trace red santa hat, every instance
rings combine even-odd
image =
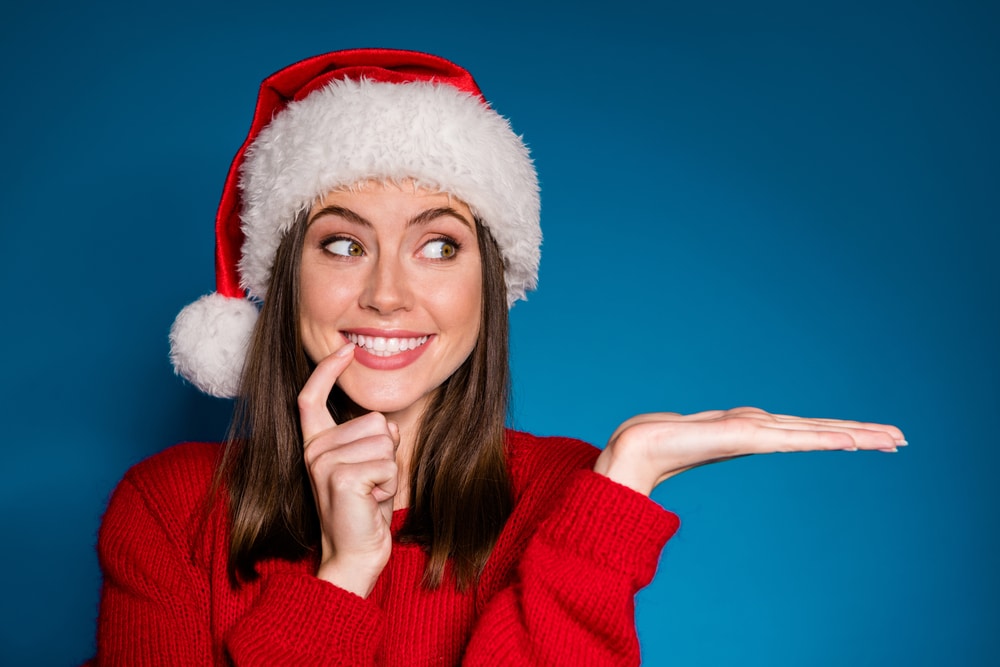
[[[264,299],[277,247],[300,213],[332,189],[369,180],[413,180],[416,184],[451,194],[464,201],[495,237],[503,256],[509,306],[536,286],[541,240],[538,179],[525,144],[504,118],[490,108],[470,73],[443,58],[416,52],[381,49],[354,49],[312,57],[277,72],[262,82],[249,135],[230,166],[216,220],[216,291],[183,308],[170,330],[171,357],[176,371],[201,390],[216,397],[236,396],[249,339],[258,315],[257,302]]]

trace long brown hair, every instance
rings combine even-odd
[[[476,220],[477,238],[482,259],[483,291],[480,336],[469,358],[437,390],[427,408],[418,431],[410,476],[410,502],[406,519],[398,538],[421,545],[429,555],[423,583],[431,589],[441,584],[449,561],[459,588],[466,588],[477,579],[513,506],[504,448],[504,427],[509,401],[508,322],[503,260],[497,244],[485,226]],[[231,526],[228,571],[232,584],[257,579],[256,564],[267,557],[300,560],[319,548],[319,522],[303,458],[297,396],[314,367],[303,349],[299,328],[299,271],[307,222],[305,212],[281,241],[276,254],[267,292],[250,346],[219,477],[228,490],[228,503]],[[336,422],[356,417],[356,409],[337,386],[327,403]]]

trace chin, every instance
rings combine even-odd
[[[422,406],[426,402],[427,395],[415,395],[409,392],[395,392],[388,388],[384,391],[372,391],[370,384],[362,390],[348,382],[340,383],[340,388],[353,403],[364,410],[389,414],[404,412],[418,406]]]
[[[367,401],[363,398],[359,400],[349,396],[354,403],[366,411],[377,412],[384,414],[394,414],[406,411],[413,407],[416,403],[399,400],[375,398]]]

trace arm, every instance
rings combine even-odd
[[[392,553],[390,525],[397,478],[395,451],[399,443],[399,428],[374,412],[342,424],[334,423],[326,402],[339,375],[352,362],[354,345],[346,344],[320,362],[297,397],[303,438],[303,455],[319,517],[321,533],[319,566],[314,573],[299,572],[272,577],[255,607],[230,634],[227,643],[234,661],[240,665],[374,665],[384,631],[383,612],[367,599]]]
[[[632,609],[633,595],[651,580],[660,549],[678,527],[677,518],[658,509],[647,497],[655,486],[671,476],[700,465],[754,453],[821,450],[870,450],[893,451],[906,443],[898,428],[875,424],[771,415],[757,409],[745,408],[685,416],[667,413],[635,416],[617,429],[605,449],[589,461],[595,474],[579,473],[571,479],[563,505],[544,522],[520,558],[514,583],[497,594],[481,617],[465,658],[468,665],[513,664],[639,664]]]
[[[127,475],[112,496],[99,533],[98,554],[104,577],[98,622],[96,666],[135,665],[140,666],[194,664],[208,665],[213,663],[209,618],[209,596],[207,578],[186,564],[181,545],[172,539],[147,504],[147,500]]]
[[[542,450],[558,453],[559,465],[551,455],[548,461],[534,463],[525,475],[534,482],[519,503],[500,542],[491,557],[492,565],[505,560],[516,560],[513,574],[485,587],[501,589],[488,600],[468,645],[464,661],[466,666],[579,664],[584,665],[638,665],[640,658],[634,623],[634,594],[652,579],[662,547],[678,528],[678,518],[643,496],[587,469],[592,466],[598,451],[588,446],[569,449],[550,440]],[[521,546],[509,536],[522,531],[526,538]],[[494,578],[489,565],[483,579]],[[568,460],[570,469],[554,470]],[[560,488],[561,492],[550,494],[549,488]],[[539,524],[535,516],[546,516]]]
[[[261,565],[261,581],[231,590],[225,575],[226,552],[221,516],[203,517],[203,506],[214,460],[187,446],[156,457],[129,472],[112,497],[99,535],[98,550],[104,577],[98,627],[98,652],[93,665],[127,665],[131,666],[235,664],[239,666],[328,664],[334,655],[339,664],[372,665],[381,640],[382,612],[369,602],[319,579],[291,564],[277,561]]]
[[[234,664],[240,667],[253,666],[263,667],[285,665],[292,667],[331,665],[358,667],[376,665],[375,656],[382,642],[384,622],[381,610],[370,602],[305,572],[282,572],[269,577],[262,594],[251,611],[238,622],[226,637],[226,649]]]
[[[373,412],[341,424],[335,423],[327,406],[328,397],[339,376],[353,360],[354,345],[348,343],[319,362],[298,396],[298,403],[303,440],[303,455],[312,488],[321,530],[321,555],[317,577],[363,597],[368,596],[389,559],[392,539],[390,529],[394,498],[398,484],[398,468],[395,457],[400,438],[398,426],[387,421],[381,413]]]

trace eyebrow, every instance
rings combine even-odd
[[[448,216],[457,219],[471,230],[473,229],[472,223],[454,208],[446,206],[429,209],[423,211],[407,221],[406,226],[409,227],[426,224],[440,217]],[[312,225],[318,218],[327,215],[335,215],[355,224],[370,228],[375,227],[371,222],[351,209],[341,206],[331,205],[323,208],[316,212],[308,221],[308,225]]]

